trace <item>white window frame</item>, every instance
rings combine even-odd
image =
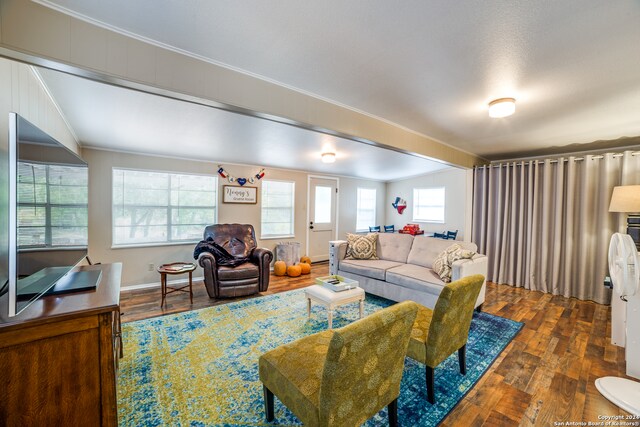
[[[361,190],[369,191],[373,191],[373,224],[370,226],[376,226],[377,216],[377,188],[359,187],[358,186],[356,194],[356,232],[369,232],[369,226],[362,228],[358,228],[359,219],[360,213],[360,194]]]
[[[412,215],[413,217],[412,222],[434,223],[443,224],[446,222],[446,187],[426,187],[422,188],[413,188]],[[428,205],[422,205],[428,207],[432,207],[442,208],[442,220],[436,220],[423,218],[419,218],[416,216],[417,212],[417,199],[418,201],[417,193],[422,190],[442,190],[444,195],[442,205],[438,204]]]
[[[115,222],[113,192],[113,175],[115,170],[151,173],[157,173],[173,175],[187,175],[214,178],[215,195],[214,218],[213,222],[205,225],[213,225],[218,223],[218,219],[220,204],[220,197],[219,180],[217,175],[212,174],[175,171],[157,170],[136,168],[116,167],[112,167],[111,174],[111,220],[112,224],[111,233],[111,240],[112,242],[111,249],[170,246],[196,244],[201,239],[193,240],[171,240],[156,242],[150,242],[128,243],[120,244],[114,242],[115,232]],[[167,205],[167,236],[170,240],[171,215],[171,206]],[[162,208],[165,206],[152,206],[155,208]]]
[[[264,240],[290,238],[295,238],[295,202],[296,196],[295,181],[289,180],[267,179],[263,179],[260,191],[260,239]],[[291,234],[278,234],[280,235],[265,234],[264,231],[263,212],[265,199],[264,194],[265,182],[282,182],[292,184],[292,190],[291,197],[292,201],[291,206]]]

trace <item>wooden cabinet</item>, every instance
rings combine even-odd
[[[120,288],[121,264],[82,266],[80,269],[102,269],[102,275],[98,288],[94,291],[45,297],[37,301],[16,317],[7,318],[6,300],[1,300],[0,327],[0,425],[15,426],[41,426],[48,425],[85,426],[117,426],[116,383],[116,373],[121,350],[119,298]]]

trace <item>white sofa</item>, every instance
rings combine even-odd
[[[366,292],[399,302],[407,300],[412,300],[430,308],[434,307],[442,288],[446,285],[432,269],[432,265],[438,254],[454,243],[458,243],[464,248],[477,252],[477,246],[473,243],[394,233],[378,233],[377,248],[378,260],[345,260],[347,241],[330,241],[330,274],[336,274],[356,280]],[[455,261],[452,266],[452,281],[475,274],[487,275],[488,264],[486,255],[476,254],[473,258]],[[479,311],[485,298],[486,280],[474,307]]]

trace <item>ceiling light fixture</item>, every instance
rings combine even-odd
[[[324,152],[323,154],[322,152],[321,158],[323,163],[334,163],[336,159],[336,156],[334,152]]]
[[[492,101],[488,104],[489,112],[489,116],[493,118],[499,118],[506,117],[512,115],[515,111],[515,98],[501,98]]]

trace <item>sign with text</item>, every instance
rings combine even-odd
[[[223,191],[223,202],[226,203],[253,204],[257,204],[257,187],[233,186],[224,186]]]

